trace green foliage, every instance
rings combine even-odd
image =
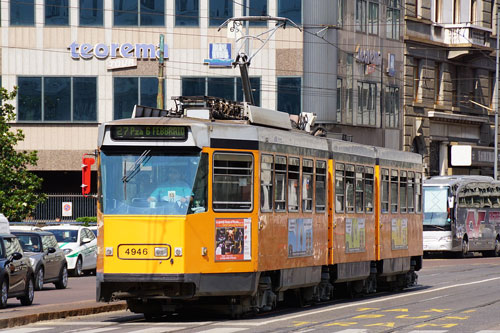
[[[96,224],[97,222],[97,217],[93,216],[95,217],[90,216],[86,216],[84,217],[80,217],[76,218],[76,222],[83,222],[84,224],[84,226],[89,226],[92,222],[92,224]]]
[[[0,211],[11,221],[20,221],[32,213],[38,204],[46,201],[46,195],[39,192],[43,179],[28,171],[28,165],[36,166],[38,159],[36,151],[16,151],[15,148],[18,143],[24,140],[25,137],[21,129],[11,130],[11,124],[16,118],[13,105],[9,104],[8,101],[13,100],[17,93],[17,88],[10,92],[3,88],[0,88],[0,96],[3,102],[0,106]]]

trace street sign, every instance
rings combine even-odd
[[[62,202],[62,216],[67,217],[71,217],[72,215],[72,202]]]

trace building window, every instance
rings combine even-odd
[[[337,26],[339,27],[343,27],[344,9],[344,1],[346,0],[336,0],[338,1],[337,8]]]
[[[355,19],[356,29],[357,31],[366,32],[366,19],[367,5],[367,1],[365,0],[356,0],[356,8]]]
[[[477,0],[471,0],[471,24],[477,24]]]
[[[377,106],[376,108],[377,92],[377,87],[376,83],[364,82],[358,82],[358,104],[357,125],[364,125],[375,126],[375,121]]]
[[[453,24],[459,24],[461,23],[460,14],[460,0],[454,0],[453,3]]]
[[[344,106],[346,109],[346,116],[344,120],[345,124],[352,124],[353,122],[353,78],[353,54],[347,54],[347,61],[346,59],[347,66],[346,81],[344,85],[345,87],[345,94],[344,98],[345,98]]]
[[[368,20],[368,30],[369,34],[376,35],[378,35],[378,31],[379,11],[379,4],[377,3],[371,2],[369,3]]]
[[[227,20],[228,18],[233,17],[233,1],[229,0],[210,0],[209,5],[209,26],[219,26]]]
[[[436,23],[442,22],[441,21],[441,16],[442,4],[442,0],[435,0],[435,7],[434,18]]]
[[[130,118],[133,110],[135,104],[147,106],[156,107],[157,103],[158,81],[157,77],[114,77],[114,119]]]
[[[435,104],[441,104],[442,102],[441,98],[442,68],[442,64],[437,62],[435,63],[434,76],[435,74],[434,83],[434,98]]]
[[[10,0],[10,24],[18,26],[34,26],[35,20],[35,9],[34,0]]]
[[[278,0],[278,16],[280,17],[284,17],[288,18],[294,22],[295,23],[299,25],[301,24],[301,19],[302,11],[301,4],[302,0]]]
[[[267,0],[243,0],[242,12],[242,16],[266,16],[268,15],[268,11]],[[251,27],[252,26],[265,26],[267,25],[267,21],[263,21],[259,22],[250,22]]]
[[[400,10],[398,0],[390,0],[387,7],[386,12],[386,18],[387,22],[386,27],[386,37],[390,39],[400,40]]]
[[[149,0],[145,1],[141,0],[114,0],[114,26],[164,26],[165,18],[164,0]]]
[[[182,79],[182,96],[210,96],[222,98],[233,101],[243,101],[244,98],[243,89],[241,82],[241,78],[228,78],[206,77],[186,77]],[[255,104],[260,107],[260,96],[261,92],[260,85],[260,77],[251,77],[250,82]]]
[[[399,128],[399,101],[400,103],[399,94],[399,87],[386,87],[385,96],[385,126],[388,128]]]
[[[490,71],[488,74],[488,80],[489,90],[488,88],[489,94],[489,107],[492,107],[494,102],[494,97],[496,74],[495,72]]]
[[[79,22],[80,26],[103,26],[103,0],[79,0]]]
[[[45,0],[45,25],[52,26],[65,26],[69,25],[69,9],[68,0]]]
[[[414,60],[413,75],[413,97],[415,102],[417,102],[421,100],[421,91],[420,87],[421,83],[422,65],[422,62],[419,58]]]
[[[293,77],[282,77],[277,79],[277,109],[280,111],[285,112],[296,115],[300,114],[301,110],[301,78]]]
[[[97,77],[18,77],[18,104],[17,113],[18,121],[55,122],[97,122]]]
[[[175,26],[199,26],[199,0],[175,0]]]

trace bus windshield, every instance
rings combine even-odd
[[[448,221],[448,197],[449,187],[429,186],[423,186],[424,204],[424,220],[423,222],[424,226],[429,226],[446,227],[450,225],[450,221]]]
[[[101,174],[103,214],[166,215],[183,215],[197,213],[206,211],[207,196],[208,159],[205,153],[182,154],[154,151],[147,149],[143,151],[122,153],[113,151],[107,152],[101,152]]]

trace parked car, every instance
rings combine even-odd
[[[19,240],[24,252],[29,259],[35,275],[35,290],[42,290],[45,283],[54,283],[57,289],[64,289],[67,287],[68,279],[67,261],[64,252],[59,247],[56,237],[52,233],[45,231],[22,231],[15,229],[10,232],[17,236]]]
[[[0,308],[6,308],[8,298],[15,297],[20,300],[22,305],[31,305],[34,298],[34,277],[33,270],[30,264],[28,257],[24,256],[22,248],[17,237],[9,233],[0,233]]]
[[[92,226],[88,227],[94,234],[97,238],[98,232],[98,227],[96,226]]]
[[[42,227],[43,230],[53,233],[57,240],[59,246],[63,251],[66,256],[68,270],[72,272],[74,276],[81,276],[84,272],[86,273],[95,272],[97,260],[97,239],[93,232],[87,227],[68,225],[60,225],[56,226]]]

